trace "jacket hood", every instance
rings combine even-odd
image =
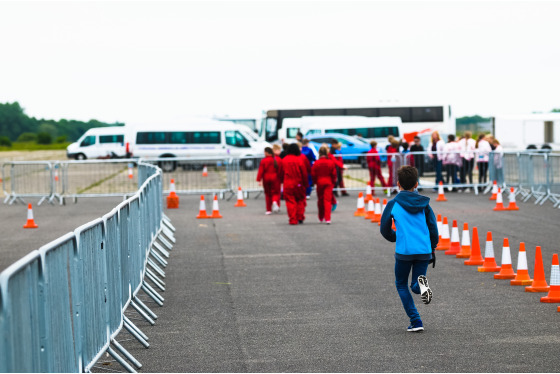
[[[416,191],[413,192],[409,191],[400,191],[394,199],[403,208],[410,213],[418,213],[424,210],[428,205],[430,200],[428,197],[421,195]]]

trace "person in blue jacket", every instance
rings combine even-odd
[[[381,220],[380,231],[384,238],[391,242],[396,242],[395,255],[395,284],[405,310],[410,320],[409,332],[419,332],[424,330],[423,324],[408,288],[408,279],[412,271],[412,277],[410,288],[415,294],[420,294],[422,301],[426,304],[430,303],[432,296],[432,291],[429,286],[426,275],[429,262],[435,267],[435,249],[438,243],[438,230],[435,216],[429,204],[429,198],[417,193],[418,179],[418,173],[416,168],[411,166],[401,166],[397,172],[397,185],[400,192],[387,205],[383,212]],[[396,231],[391,228],[394,219]]]
[[[302,144],[301,153],[305,155],[309,161],[311,168],[316,160],[316,158],[312,150],[309,146],[309,139],[304,139],[302,140]],[[312,187],[313,185],[311,177],[311,173],[309,173],[309,184],[307,188],[306,189],[306,195],[307,199],[310,199],[310,196],[312,191]]]

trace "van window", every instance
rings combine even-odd
[[[324,132],[329,133],[340,133],[351,136],[358,135],[358,134],[365,138],[384,138],[390,135],[392,135],[396,137],[400,136],[398,126],[383,126],[385,127],[361,128],[333,129],[329,129]]]
[[[100,136],[99,139],[101,144],[110,143],[117,143],[124,144],[124,135],[102,135],[104,136]]]
[[[166,142],[166,133],[164,132],[138,132],[137,135],[136,143],[139,144],[165,144]]]
[[[187,138],[189,139],[188,143],[199,144],[221,144],[221,133],[218,131],[214,132],[206,131],[202,131],[200,132],[187,132]],[[227,139],[227,134],[226,137]]]
[[[296,138],[297,133],[301,130],[300,129],[296,127],[297,128],[287,128],[287,138],[291,139]]]
[[[185,132],[170,132],[169,135],[169,143],[174,144],[186,144],[187,142],[187,133]]]
[[[85,137],[83,141],[80,144],[81,147],[85,147],[93,145],[96,143],[96,137],[95,135],[92,135]]]
[[[226,144],[228,145],[238,147],[249,147],[249,144],[246,138],[238,131],[227,131],[225,132]]]

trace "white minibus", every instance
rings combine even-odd
[[[402,122],[400,117],[374,117],[352,116],[310,116],[301,118],[301,131],[304,135],[334,133],[339,133],[351,136],[358,136],[364,139],[375,140],[379,142],[386,141],[388,136],[392,135],[398,138],[401,136],[402,128]]]
[[[235,124],[230,122],[205,119],[196,119],[180,125],[169,126],[157,125],[134,127],[131,132],[132,143],[131,150],[134,157],[149,159],[160,158],[184,157],[193,158],[202,158],[229,157],[240,158],[242,167],[249,170],[256,166],[256,161],[251,157],[264,157],[264,147],[270,147],[269,143],[259,140],[257,135],[247,126]],[[179,165],[186,169],[190,166],[186,161],[170,161],[158,163],[164,172],[173,171]]]
[[[86,131],[78,140],[67,147],[67,157],[79,160],[105,158],[125,158],[130,156],[128,148],[128,140],[127,128],[120,126],[113,126],[111,127],[106,127],[92,128]]]

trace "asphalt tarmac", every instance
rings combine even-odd
[[[166,272],[165,304],[159,308],[142,293],[142,297],[159,317],[154,327],[141,320],[133,320],[149,337],[150,349],[145,349],[124,330],[117,339],[143,364],[143,372],[557,372],[560,365],[560,314],[556,310],[558,304],[539,303],[542,294],[525,293],[522,287],[512,287],[507,280],[493,280],[493,273],[479,273],[475,267],[463,265],[463,260],[437,252],[436,268],[429,267],[427,276],[435,298],[425,306],[415,294],[415,301],[425,326],[423,334],[406,332],[409,322],[394,286],[394,244],[383,239],[376,224],[354,216],[357,194],[351,191],[351,197],[341,197],[331,225],[318,224],[315,195],[309,201],[304,225],[289,226],[285,208],[278,215],[264,216],[264,197],[246,199],[247,208],[234,208],[235,199],[219,201],[222,219],[198,220],[199,196],[180,196],[180,209],[165,211],[176,228],[176,240]],[[560,211],[549,204],[542,206],[519,202],[519,212],[493,212],[494,203],[485,195],[447,193],[448,202],[435,202],[436,194],[428,191],[434,211],[457,221],[461,232],[463,221],[478,227],[482,254],[487,231],[492,231],[496,260],[500,265],[503,237],[509,237],[513,265],[515,269],[520,240],[526,243],[529,272],[533,274],[535,246],[541,245],[546,277],[549,283],[552,254],[558,252]],[[33,249],[111,210],[120,200],[81,199],[77,204],[38,207],[35,214],[39,230],[24,230],[26,206],[0,206],[3,218],[0,269]],[[103,368],[121,369],[114,363]],[[207,196],[206,205],[211,210],[211,200]],[[139,316],[133,312],[127,312],[133,319]]]

